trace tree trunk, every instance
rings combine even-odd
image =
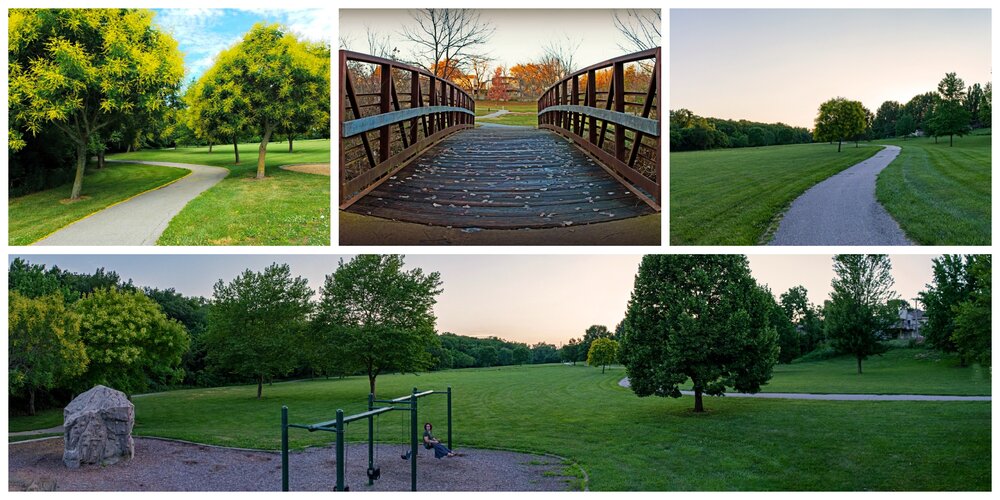
[[[97,155],[98,161],[98,169],[102,169],[106,166],[105,159],[105,153],[104,149],[100,149],[102,150],[99,150]]]
[[[602,374],[604,374],[606,369],[606,365],[602,365]]]
[[[697,413],[704,412],[703,402],[703,398],[702,389],[697,386],[694,388],[695,396],[695,406],[694,411]]]
[[[289,136],[288,139],[289,147],[288,152],[291,153],[293,152],[293,136]]]
[[[34,416],[36,414],[35,395],[35,388],[29,388],[28,393],[29,393],[28,410],[30,416]]]
[[[953,134],[949,136],[950,138],[949,147],[953,147]]]
[[[375,390],[376,386],[376,381],[377,375],[369,374],[370,394],[376,394]]]
[[[862,358],[859,354],[857,357],[857,372],[858,374],[862,374]]]
[[[233,138],[233,143],[235,159],[235,164],[239,164],[240,162],[237,137],[235,135]]]
[[[838,153],[841,152],[842,141],[838,141]]]
[[[211,153],[212,153],[213,149],[213,143],[210,142],[208,146],[208,152]]]
[[[79,199],[82,191],[82,185],[86,164],[86,145],[88,141],[88,138],[83,138],[82,142],[77,144],[77,167],[76,171],[70,199],[75,200]]]
[[[273,129],[269,127],[266,127],[261,141],[259,147],[256,179],[263,179],[265,176],[265,163],[267,148]]]
[[[259,375],[258,377],[257,394],[257,399],[259,400],[261,399],[263,382],[263,375]]]

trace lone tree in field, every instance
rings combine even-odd
[[[617,341],[605,337],[596,339],[591,343],[587,358],[588,365],[593,366],[602,365],[602,373],[605,373],[607,365],[616,363],[618,360],[619,345]]]
[[[509,99],[504,66],[497,66],[494,70],[494,74],[492,78],[490,87],[487,92],[487,99],[495,101],[506,101]]]
[[[52,389],[60,383],[85,373],[88,360],[80,335],[80,317],[65,307],[62,295],[55,294],[37,298],[28,298],[15,291],[11,291],[7,294],[9,299],[8,314],[9,394],[24,394],[28,395],[28,415],[35,415],[36,409],[35,401],[37,391]]]
[[[953,146],[953,139],[954,135],[964,136],[969,131],[970,121],[970,114],[963,104],[963,99],[965,95],[965,85],[963,80],[957,77],[955,73],[947,73],[938,86],[939,102],[935,105],[929,122],[935,136],[949,136],[949,147]]]
[[[818,141],[838,141],[838,152],[841,151],[843,141],[859,136],[865,132],[867,125],[865,108],[859,101],[851,101],[841,97],[837,97],[820,104],[819,113],[815,121],[814,138]]]
[[[246,34],[240,43],[218,55],[213,69],[215,85],[238,97],[242,104],[237,112],[243,112],[248,132],[261,138],[258,151],[256,179],[265,178],[267,146],[275,132],[300,128],[303,122],[315,122],[301,117],[312,117],[328,108],[329,94],[329,60],[324,61],[316,47],[302,42],[280,25],[267,25],[258,23]]]
[[[886,255],[839,254],[834,257],[834,269],[836,276],[832,282],[831,298],[825,309],[825,329],[827,337],[832,340],[834,348],[841,352],[851,354],[856,357],[858,374],[862,374],[862,361],[869,356],[883,353],[887,349],[880,339],[898,318],[898,312],[888,302],[897,297],[892,290],[894,282],[891,272],[891,265]]]
[[[651,395],[681,397],[680,386],[690,379],[695,393],[695,412],[704,412],[702,394],[723,395],[728,388],[747,393],[755,393],[769,380],[778,356],[777,334],[771,317],[776,310],[773,297],[751,277],[746,258],[740,255],[647,255],[642,260],[627,311],[619,358],[626,368],[633,391],[640,397]]]
[[[310,300],[313,294],[304,278],[292,277],[288,264],[272,264],[259,273],[247,270],[227,284],[220,280],[214,286],[213,302],[208,314],[208,328],[204,336],[208,362],[228,372],[241,377],[251,378],[257,382],[257,399],[261,398],[264,380],[279,376],[284,376],[296,368],[299,360],[299,352],[312,308]]]
[[[54,126],[76,145],[76,170],[70,199],[75,200],[81,196],[88,149],[101,132],[107,132],[126,120],[133,122],[164,112],[170,98],[177,92],[183,73],[182,56],[174,39],[153,25],[153,11],[133,9],[11,9],[9,16],[9,146],[14,152],[25,146],[22,133],[38,134],[47,125]]]
[[[404,258],[398,255],[370,255],[360,255],[345,263],[341,260],[336,271],[326,277],[317,313],[313,323],[313,334],[320,336],[324,343],[335,349],[329,354],[350,371],[363,370],[368,375],[371,393],[375,393],[377,375],[386,372],[410,372],[430,367],[432,360],[427,348],[437,342],[433,309],[437,296],[442,292],[440,276],[436,271],[426,274],[420,269],[403,270]]]

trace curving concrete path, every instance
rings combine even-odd
[[[498,118],[506,114],[510,113],[510,110],[502,109],[486,115],[478,116],[477,119],[489,119]]]
[[[226,168],[183,163],[144,161],[106,160],[117,163],[132,163],[189,169],[192,173],[164,187],[150,191],[81,219],[32,244],[34,245],[154,245],[172,218],[178,214],[188,202],[226,177],[230,171]]]
[[[875,198],[876,176],[897,157],[901,149],[897,146],[886,146],[873,156],[815,185],[793,201],[790,208],[783,216],[776,232],[768,245],[912,245],[896,222]]]
[[[742,393],[726,393],[724,397],[774,399],[821,400],[830,401],[991,401],[991,396],[968,396],[934,395],[894,394],[825,394],[803,393],[758,393],[754,394]],[[628,377],[619,380],[619,386],[627,388],[631,387]],[[682,395],[693,396],[695,392],[682,390]]]

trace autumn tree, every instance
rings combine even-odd
[[[169,96],[177,92],[183,73],[182,57],[175,39],[155,26],[152,11],[143,9],[11,9],[8,16],[9,72],[9,148],[14,151],[24,147],[23,133],[38,135],[46,126],[53,126],[74,143],[76,151],[76,170],[70,198],[76,200],[81,196],[88,151],[96,134],[112,129],[125,119],[135,120],[163,113]]]
[[[487,93],[487,99],[494,101],[508,101],[508,94],[505,70],[503,66],[499,66],[494,69],[494,74],[491,81],[491,85]]]
[[[964,136],[969,131],[970,119],[970,113],[963,105],[962,101],[965,95],[965,85],[962,79],[957,77],[955,73],[946,73],[945,77],[938,83],[938,92],[940,99],[934,109],[929,121],[935,136],[949,136],[949,147],[953,146],[953,139],[954,135]]]
[[[313,307],[310,301],[313,293],[304,278],[292,276],[288,264],[272,264],[259,273],[248,269],[228,283],[219,280],[214,286],[213,303],[208,315],[208,328],[204,337],[208,362],[219,369],[238,376],[253,379],[257,384],[257,399],[261,399],[263,383],[266,379],[286,375],[297,367],[299,352]]]
[[[625,319],[624,333],[620,343],[620,361],[625,365],[633,391],[640,397],[651,395],[681,397],[680,386],[690,380],[695,394],[695,412],[704,412],[703,395],[723,395],[729,387],[741,392],[756,393],[769,379],[778,356],[777,333],[774,327],[774,298],[751,277],[746,257],[741,255],[657,255],[645,255],[639,267]]]
[[[26,393],[28,400],[28,415],[36,415],[36,392],[50,389],[84,373],[89,362],[84,345],[80,337],[80,316],[65,307],[63,295],[59,294],[48,295],[37,298],[30,298],[11,290],[8,294],[8,373],[9,393],[13,395]]]
[[[471,57],[479,55],[478,50],[488,42],[495,30],[491,23],[482,20],[478,11],[470,9],[429,8],[410,11],[413,24],[403,26],[402,37],[417,47],[413,54],[416,65],[430,68],[436,77],[450,79],[454,76],[455,68],[465,67]],[[441,65],[442,61],[452,63]]]
[[[591,366],[602,366],[602,373],[605,373],[607,365],[616,363],[618,359],[619,344],[615,340],[605,337],[595,340],[590,346],[587,356],[587,364]]]
[[[862,373],[862,361],[870,356],[883,353],[887,348],[881,341],[882,336],[898,318],[897,311],[888,302],[897,296],[892,289],[894,282],[891,272],[891,263],[886,255],[841,254],[834,256],[834,269],[836,276],[832,282],[831,298],[825,309],[824,327],[827,337],[832,340],[834,349],[852,355],[856,358],[858,375]]]
[[[98,384],[110,386],[128,394],[149,389],[150,383],[169,384],[183,380],[182,357],[189,347],[189,337],[184,327],[176,321],[168,318],[157,303],[138,290],[129,290],[112,287],[98,289],[86,295],[74,304],[73,311],[81,317],[80,333],[89,363],[86,372],[79,380],[86,388]]]
[[[331,346],[329,355],[351,371],[362,370],[368,375],[371,393],[376,393],[376,378],[384,372],[408,372],[429,368],[432,362],[428,348],[436,343],[434,306],[437,296],[442,292],[440,274],[435,272],[425,274],[421,268],[404,270],[404,258],[399,255],[380,255],[367,254],[356,256],[348,262],[341,260],[336,270],[326,277],[316,315],[313,321],[311,334],[320,338],[322,343]]]
[[[819,113],[815,121],[814,136],[817,141],[838,141],[838,152],[841,151],[842,141],[850,139],[863,133],[866,127],[866,116],[864,106],[858,101],[851,101],[841,97],[837,97],[820,104]]]
[[[275,132],[300,127],[303,122],[314,123],[317,114],[328,108],[330,83],[329,78],[329,60],[323,58],[323,52],[312,45],[301,42],[282,25],[257,23],[238,44],[220,53],[212,69],[216,75],[214,82],[221,88],[230,88],[233,95],[238,97],[248,132],[261,137],[258,152],[256,179],[265,178],[267,146]]]

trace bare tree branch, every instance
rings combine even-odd
[[[476,51],[478,47],[486,44],[496,29],[487,21],[482,21],[477,11],[465,9],[421,9],[410,12],[415,26],[404,26],[401,34],[404,39],[416,45],[413,55],[416,64],[429,68],[436,76],[447,79],[452,78],[456,72],[468,64],[470,58],[479,55]]]
[[[582,39],[578,40],[573,40],[566,34],[563,39],[551,41],[544,47],[544,54],[542,60],[542,64],[551,64],[557,69],[557,80],[564,78],[574,72],[577,68],[574,60],[576,52],[582,43]]]
[[[618,10],[613,13],[614,27],[626,38],[626,43],[618,46],[625,52],[636,52],[660,46],[661,40],[661,11],[657,9],[627,9],[623,12]]]

